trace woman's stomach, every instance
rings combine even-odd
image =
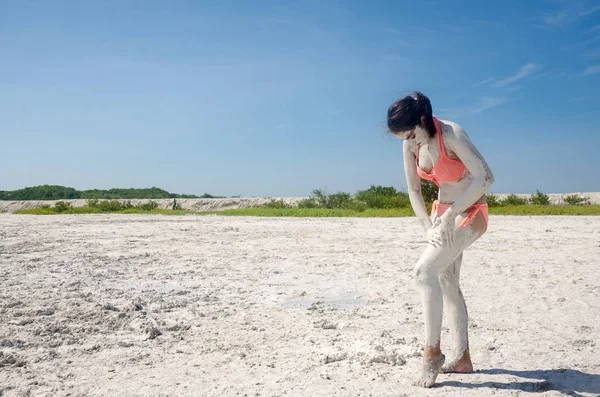
[[[440,202],[445,203],[454,203],[465,191],[470,186],[474,179],[472,175],[468,174],[459,180],[451,182],[440,182],[439,197]],[[484,194],[473,203],[486,203],[486,195]]]

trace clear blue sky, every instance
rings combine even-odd
[[[387,107],[410,90],[420,90],[430,97],[436,115],[461,123],[488,161],[497,179],[491,192],[555,192],[600,191],[600,1],[575,0],[481,1],[342,1],[314,0],[284,1],[133,1],[129,0],[51,1],[0,0],[0,190],[10,190],[41,184],[60,184],[79,189],[158,186],[177,193],[255,196],[306,196],[315,188],[352,192],[376,184],[405,188],[401,141],[384,134]]]

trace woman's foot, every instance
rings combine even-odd
[[[435,357],[429,357],[425,356],[420,376],[413,382],[414,386],[429,388],[433,386],[439,373],[441,368],[445,361],[445,357],[441,352]]]
[[[440,371],[442,373],[473,373],[473,366],[470,357],[469,351],[467,349],[462,355],[452,360],[447,364],[443,366]]]

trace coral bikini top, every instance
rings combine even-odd
[[[440,152],[440,157],[429,173],[426,172],[419,167],[418,162],[420,145],[417,145],[416,160],[417,172],[420,177],[426,180],[431,180],[439,187],[438,182],[451,182],[461,179],[467,170],[465,165],[459,160],[452,159],[447,156],[443,141],[439,120],[434,116],[433,118],[436,129],[436,133]]]

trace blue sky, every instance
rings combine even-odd
[[[484,1],[224,1],[147,1],[113,0],[40,2],[36,1],[0,0],[0,170],[0,191],[42,184],[68,185],[78,189],[158,186],[177,193],[255,196],[306,196],[314,189],[354,192],[374,184],[405,188],[400,141],[385,134],[386,110],[392,102],[414,89],[429,95],[436,115],[459,122],[488,161],[497,179],[491,192],[559,192],[600,191],[600,1],[574,0]]]

